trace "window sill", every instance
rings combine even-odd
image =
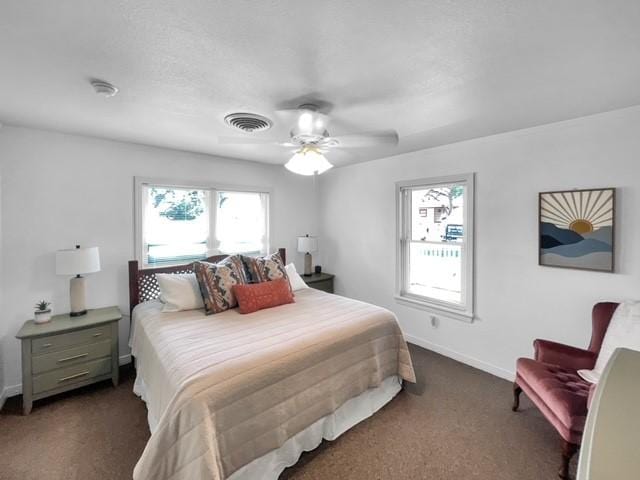
[[[474,314],[440,305],[396,294],[394,297],[397,303],[430,312],[434,314],[440,315],[467,323],[473,323],[474,319]]]

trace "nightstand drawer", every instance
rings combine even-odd
[[[332,278],[327,280],[317,281],[309,284],[310,287],[316,289],[330,293],[333,293],[333,282]]]
[[[83,363],[103,357],[109,357],[111,353],[111,340],[107,339],[96,343],[92,343],[43,355],[33,356],[32,361],[32,373],[37,374],[56,369]]]
[[[33,377],[33,393],[34,395],[51,390],[81,382],[85,382],[93,378],[105,375],[110,374],[112,366],[111,358],[104,358],[98,360],[84,363],[69,367],[59,369]]]
[[[47,353],[77,345],[88,343],[93,343],[110,338],[111,330],[111,325],[104,325],[87,329],[79,330],[67,333],[32,339],[32,355]]]

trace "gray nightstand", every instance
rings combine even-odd
[[[23,414],[28,415],[31,411],[33,401],[86,385],[111,378],[114,386],[118,384],[119,355],[118,350],[118,322],[122,317],[120,310],[116,306],[90,310],[85,316],[71,317],[67,314],[53,316],[50,322],[43,324],[36,324],[31,320],[26,322],[16,336],[22,343],[22,372]]]
[[[315,274],[315,273],[309,276],[302,276],[302,278],[309,287],[324,291],[330,293],[334,293],[334,275],[326,273]]]

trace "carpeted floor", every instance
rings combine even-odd
[[[344,479],[365,480],[388,479],[418,479],[555,480],[559,459],[559,437],[523,395],[520,413],[511,413],[511,383],[418,347],[410,346],[419,383],[410,385],[378,413],[355,427],[333,442],[325,442],[316,450],[304,454],[297,464],[283,472],[282,479]],[[20,415],[20,397],[9,399],[0,415],[0,480],[13,480],[107,480],[130,479],[132,470],[144,447],[149,435],[144,404],[132,393],[133,371],[125,367],[121,384],[115,389],[107,382],[34,403],[33,413],[26,417]]]

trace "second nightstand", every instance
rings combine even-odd
[[[330,293],[334,293],[334,274],[322,273],[317,274],[315,273],[310,276],[302,276],[303,281],[310,287],[316,289],[324,291]]]

